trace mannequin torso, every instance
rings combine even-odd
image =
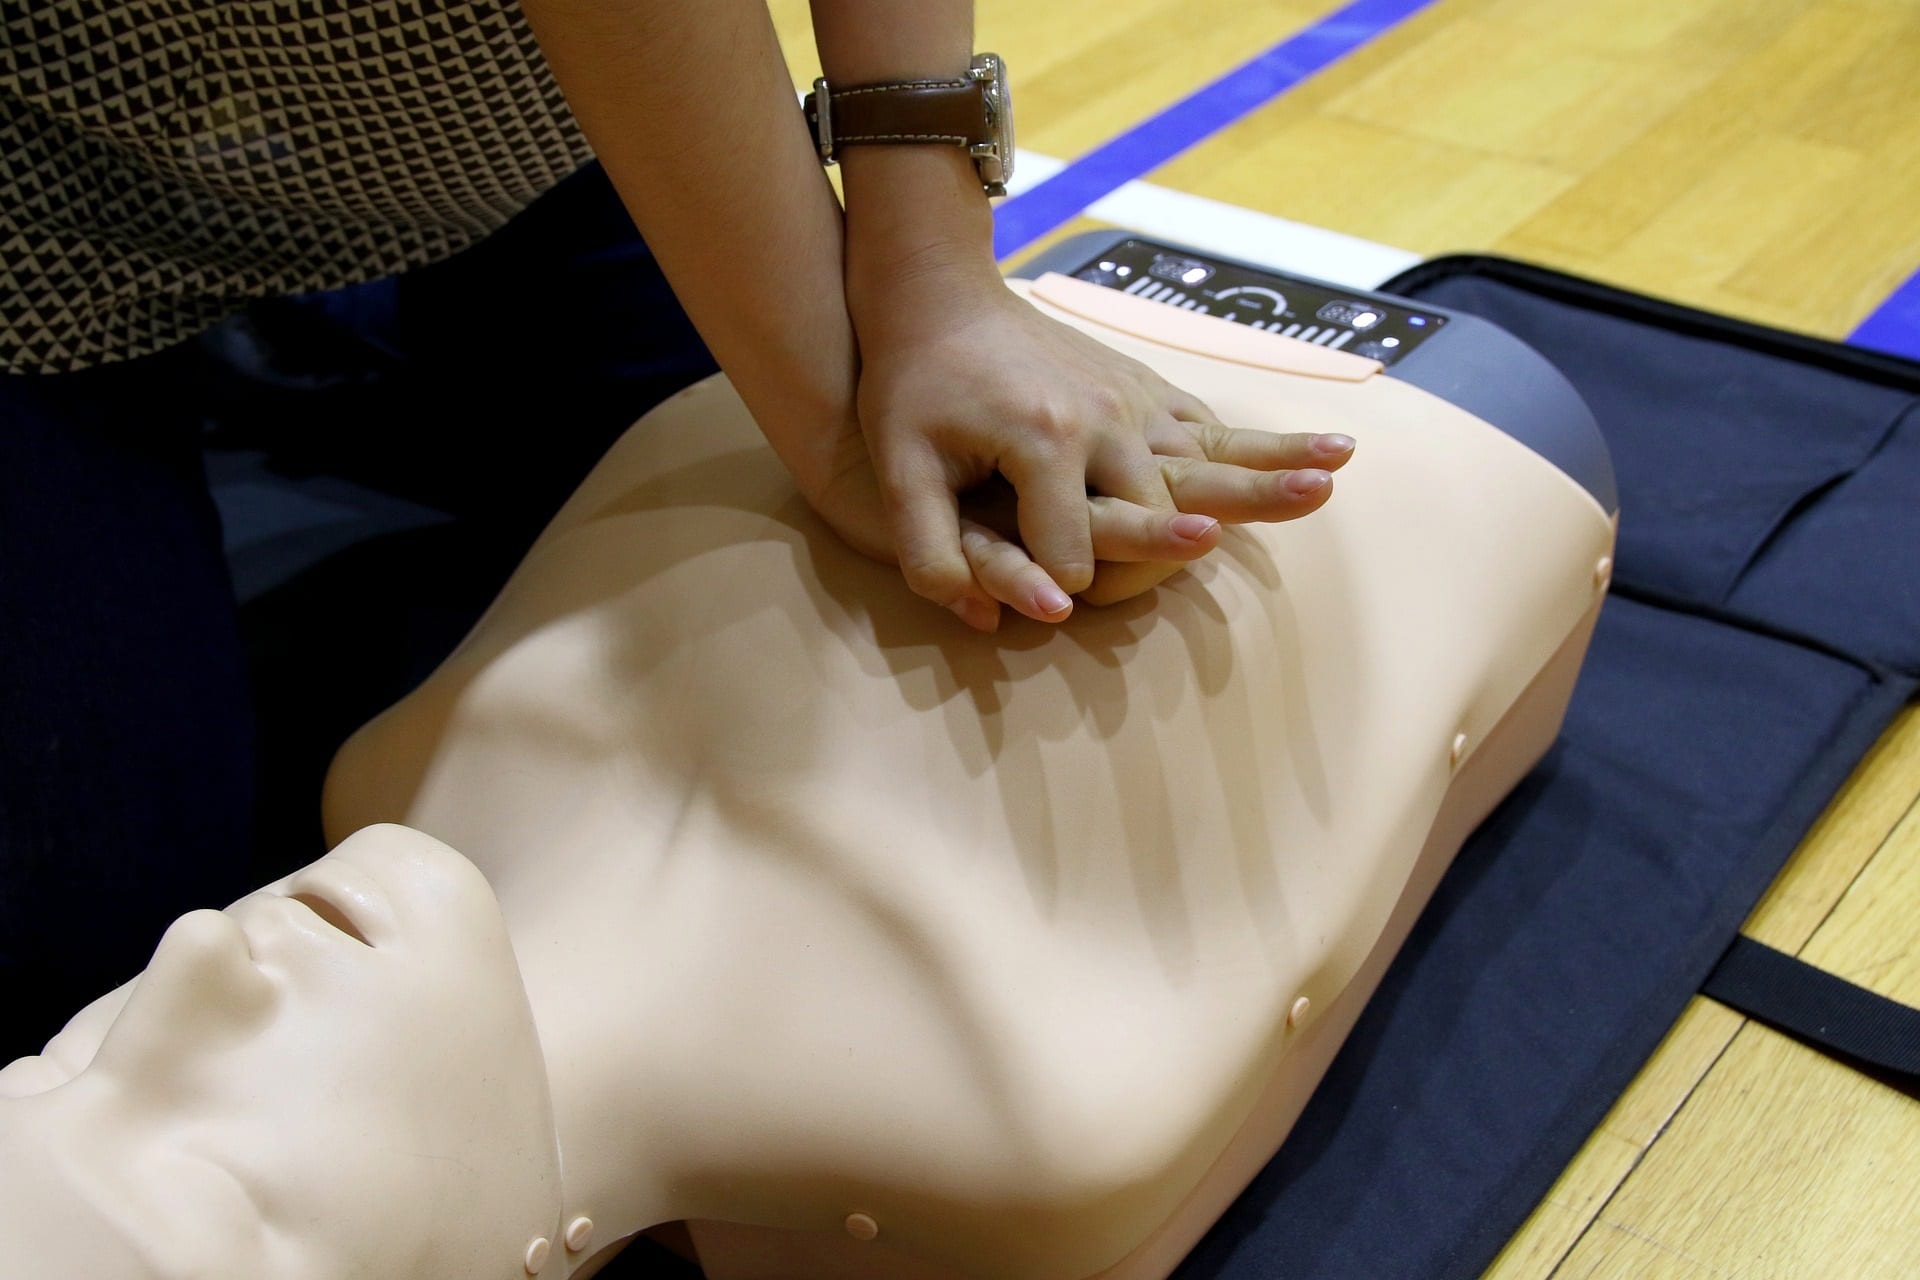
[[[1347,431],[1362,443],[1336,503],[1306,522],[1234,530],[1217,555],[1145,601],[987,637],[963,633],[814,523],[724,382],[702,383],[650,415],[616,447],[555,521],[471,637],[428,683],[349,743],[328,786],[330,834],[397,820],[441,838],[475,861],[499,895],[548,1056],[569,1212],[590,1214],[606,1239],[666,1220],[709,1218],[837,1233],[850,1212],[869,1214],[892,1246],[977,1275],[1081,1277],[1110,1264],[1169,1212],[1224,1146],[1287,1051],[1289,1011],[1302,995],[1324,1007],[1352,977],[1397,898],[1459,761],[1487,731],[1596,602],[1592,568],[1612,539],[1606,518],[1568,479],[1509,439],[1430,396],[1316,348],[1300,373],[1255,366],[1268,347],[1229,362],[1116,331],[1096,315],[1075,322],[1203,395],[1235,426]]]

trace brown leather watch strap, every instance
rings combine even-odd
[[[943,80],[922,80],[863,85],[830,91],[831,134],[836,152],[841,145],[942,142],[969,147],[992,142],[994,134],[980,83],[962,78]],[[810,126],[817,120],[815,95],[808,95],[807,114]]]

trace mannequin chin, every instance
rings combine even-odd
[[[311,1280],[359,1275],[523,1276],[528,1244],[560,1232],[560,1178],[545,1066],[500,910],[485,880],[458,852],[414,830],[384,825],[361,832],[309,867],[220,911],[197,911],[175,922],[139,978],[85,1010],[43,1053],[0,1070],[0,1237],[8,1241],[8,1273],[113,1280],[169,1278]]]

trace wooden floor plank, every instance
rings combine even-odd
[[[1808,100],[1825,91],[1834,74],[1858,60],[1873,43],[1871,32],[1835,25],[1821,13],[1792,18],[1783,13],[1777,36],[1747,57],[1727,65],[1661,119],[1625,138],[1593,164],[1565,203],[1569,217],[1564,230],[1545,222],[1532,232],[1537,238],[1591,254],[1614,248],[1691,189],[1726,149],[1804,116]]]
[[[1908,707],[1860,765],[1747,920],[1743,932],[1777,949],[1798,955],[1903,820],[1911,819],[1920,791],[1920,707]]]
[[[1623,1096],[1619,1100],[1486,1273],[1487,1280],[1546,1280],[1587,1232],[1603,1207],[1640,1161],[1671,1118],[1728,1045],[1744,1020],[1713,1002],[1695,998]]]
[[[1021,144],[1062,159],[1080,155],[1174,103],[1274,43],[1312,23],[1334,5],[1328,0],[1310,4],[1249,4],[1226,0],[1170,0],[1156,5],[1111,4],[1080,29],[1084,57],[1051,65],[1020,82],[1016,121]],[[1003,46],[1011,67],[1028,54],[1015,22],[997,23],[995,13],[983,11],[979,24],[982,47]],[[1179,58],[1165,57],[1169,32],[1179,32]]]
[[[1907,1280],[1920,1273],[1920,1179],[1913,1175],[1920,1142],[1920,1104],[1756,1024],[1747,1024],[1556,1273],[1556,1280],[1657,1275]],[[1622,1237],[1648,1248],[1622,1249]]]
[[[1920,900],[1920,803],[1910,807],[1902,821],[1843,894],[1799,954],[1806,961],[1895,1000],[1920,1006],[1920,925],[1910,907]],[[1920,1134],[1912,1146],[1916,1172],[1920,1172]],[[1920,1218],[1916,1218],[1916,1237],[1920,1239]]]

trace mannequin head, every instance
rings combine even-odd
[[[9,1274],[137,1280],[177,1277],[295,1279],[422,1272],[513,1280],[534,1238],[555,1236],[561,1212],[560,1178],[544,1061],[501,914],[485,879],[453,849],[408,828],[382,825],[360,833],[314,864],[220,912],[198,911],[176,921],[127,993],[84,1012],[45,1056],[10,1066],[0,1100],[0,1237],[9,1241]]]

